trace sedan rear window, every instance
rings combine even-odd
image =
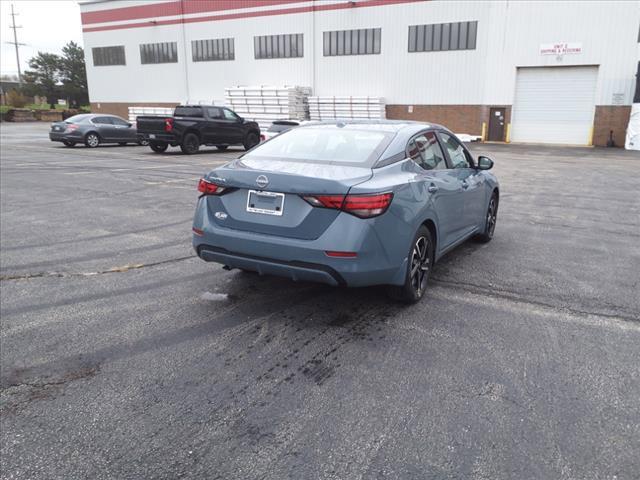
[[[304,162],[349,164],[361,166],[371,166],[378,158],[391,139],[391,135],[387,132],[375,131],[345,127],[331,126],[305,127],[292,129],[255,148],[244,157],[249,158],[273,158]]]
[[[91,117],[91,114],[79,114],[70,117],[65,120],[66,123],[81,123],[85,121]]]
[[[292,122],[275,122],[268,128],[268,132],[276,133],[291,129],[291,128],[299,125],[298,123]]]

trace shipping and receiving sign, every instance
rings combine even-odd
[[[540,46],[540,55],[557,55],[574,54],[578,54],[582,53],[582,43],[574,42],[558,42],[560,43],[542,44]]]

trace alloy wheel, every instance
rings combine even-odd
[[[426,287],[426,282],[431,262],[430,255],[430,247],[428,239],[421,235],[415,242],[411,258],[411,280],[413,288],[418,297],[422,295]]]
[[[99,139],[97,135],[95,134],[89,134],[86,139],[87,143],[88,146],[94,148],[92,147],[97,147],[99,143]]]
[[[487,236],[492,237],[494,232],[497,220],[497,211],[495,198],[492,198],[489,205],[487,213]]]

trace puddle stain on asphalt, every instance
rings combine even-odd
[[[37,367],[33,368],[16,368],[8,375],[0,380],[0,412],[4,413],[16,411],[33,401],[50,399],[58,395],[67,384],[75,381],[92,378],[100,372],[100,364],[88,364],[72,366],[67,370],[56,374],[46,374],[39,372]]]

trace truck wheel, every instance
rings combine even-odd
[[[245,150],[249,150],[255,146],[260,142],[260,138],[259,137],[256,133],[252,132],[251,132],[249,133],[248,133],[243,144]]]
[[[162,153],[166,151],[168,147],[168,144],[164,142],[150,142],[149,145],[152,150],[156,153]]]
[[[192,154],[196,153],[199,149],[200,143],[199,139],[197,135],[193,133],[186,134],[180,147],[183,153],[188,154]]]

